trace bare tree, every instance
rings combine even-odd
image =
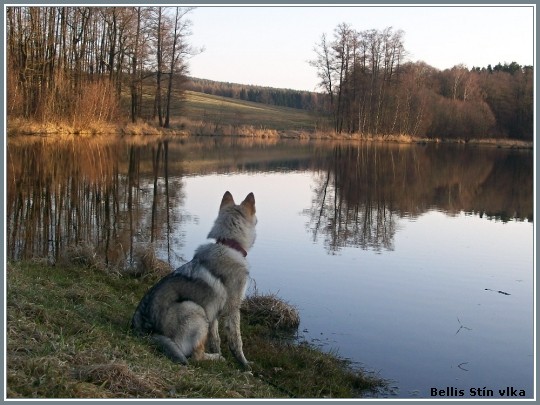
[[[309,63],[317,69],[321,81],[320,85],[326,92],[330,98],[335,131],[339,133],[345,130],[349,132],[366,132],[375,134],[391,130],[393,125],[388,117],[392,116],[395,121],[395,114],[391,114],[393,108],[399,108],[399,103],[392,104],[393,92],[399,68],[404,56],[403,31],[394,31],[391,26],[381,31],[374,29],[358,32],[345,23],[336,26],[332,42],[328,43],[325,34],[315,49],[317,58]]]
[[[317,56],[315,60],[309,61],[310,65],[316,68],[318,76],[321,80],[319,86],[328,94],[330,101],[330,106],[334,114],[334,122],[336,119],[334,109],[334,75],[333,58],[331,54],[331,49],[327,41],[326,35],[322,33],[320,43],[315,46],[314,50]]]
[[[187,67],[183,60],[185,56],[192,53],[191,46],[190,48],[185,39],[190,34],[189,29],[191,22],[185,18],[187,14],[194,9],[190,8],[184,8],[176,7],[174,21],[174,27],[172,35],[172,48],[170,54],[170,66],[167,91],[166,100],[166,106],[164,127],[168,128],[170,125],[170,120],[171,100],[173,84],[173,79],[181,80],[185,76]]]
[[[140,68],[139,70],[140,46],[141,29],[142,17],[142,8],[139,6],[134,9],[136,16],[135,38],[134,40],[131,57],[131,79],[130,83],[131,103],[131,120],[134,124],[139,116],[140,112],[140,108],[138,90],[139,89],[138,84],[142,82]]]

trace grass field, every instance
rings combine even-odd
[[[249,126],[259,129],[273,129],[279,131],[293,130],[313,132],[326,122],[325,118],[313,112],[303,110],[257,103],[188,91],[186,95],[185,104],[180,110],[180,115],[192,120],[197,120],[211,123],[217,126],[230,126],[234,127]]]

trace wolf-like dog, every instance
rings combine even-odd
[[[247,287],[249,274],[246,256],[255,241],[255,226],[257,222],[254,195],[250,192],[243,202],[237,205],[228,190],[222,198],[218,216],[208,236],[217,242],[202,245],[196,250],[193,259],[162,279],[149,290],[140,302],[133,316],[131,325],[134,332],[140,335],[149,334],[168,357],[178,363],[187,364],[190,357],[196,360],[222,360],[218,327],[218,320],[221,316],[224,321],[224,328],[229,347],[234,356],[245,368],[250,369],[249,363],[243,352],[240,328],[240,308]]]

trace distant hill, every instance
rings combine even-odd
[[[181,109],[182,115],[191,120],[199,120],[206,123],[211,123],[215,128],[228,126],[234,128],[249,126],[260,129],[269,129],[281,131],[293,130],[312,131],[329,127],[329,121],[326,115],[302,109],[272,105],[197,92],[189,90],[185,93]]]
[[[324,111],[325,107],[325,95],[321,93],[259,86],[215,81],[190,77],[185,85],[187,90],[213,95],[277,106],[287,107],[312,111]]]

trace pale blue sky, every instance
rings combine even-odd
[[[318,81],[315,70],[307,62],[315,56],[313,49],[323,33],[331,36],[335,27],[344,21],[359,31],[373,28],[381,29],[391,26],[404,31],[404,45],[411,61],[421,60],[441,70],[462,63],[469,67],[516,61],[522,65],[534,65],[534,9],[531,5],[524,7],[513,6],[449,6],[357,6],[353,7],[323,6],[222,7],[210,6],[198,6],[190,15],[193,35],[189,38],[193,46],[206,48],[204,52],[192,58],[190,68],[191,76],[221,81],[315,91]]]

